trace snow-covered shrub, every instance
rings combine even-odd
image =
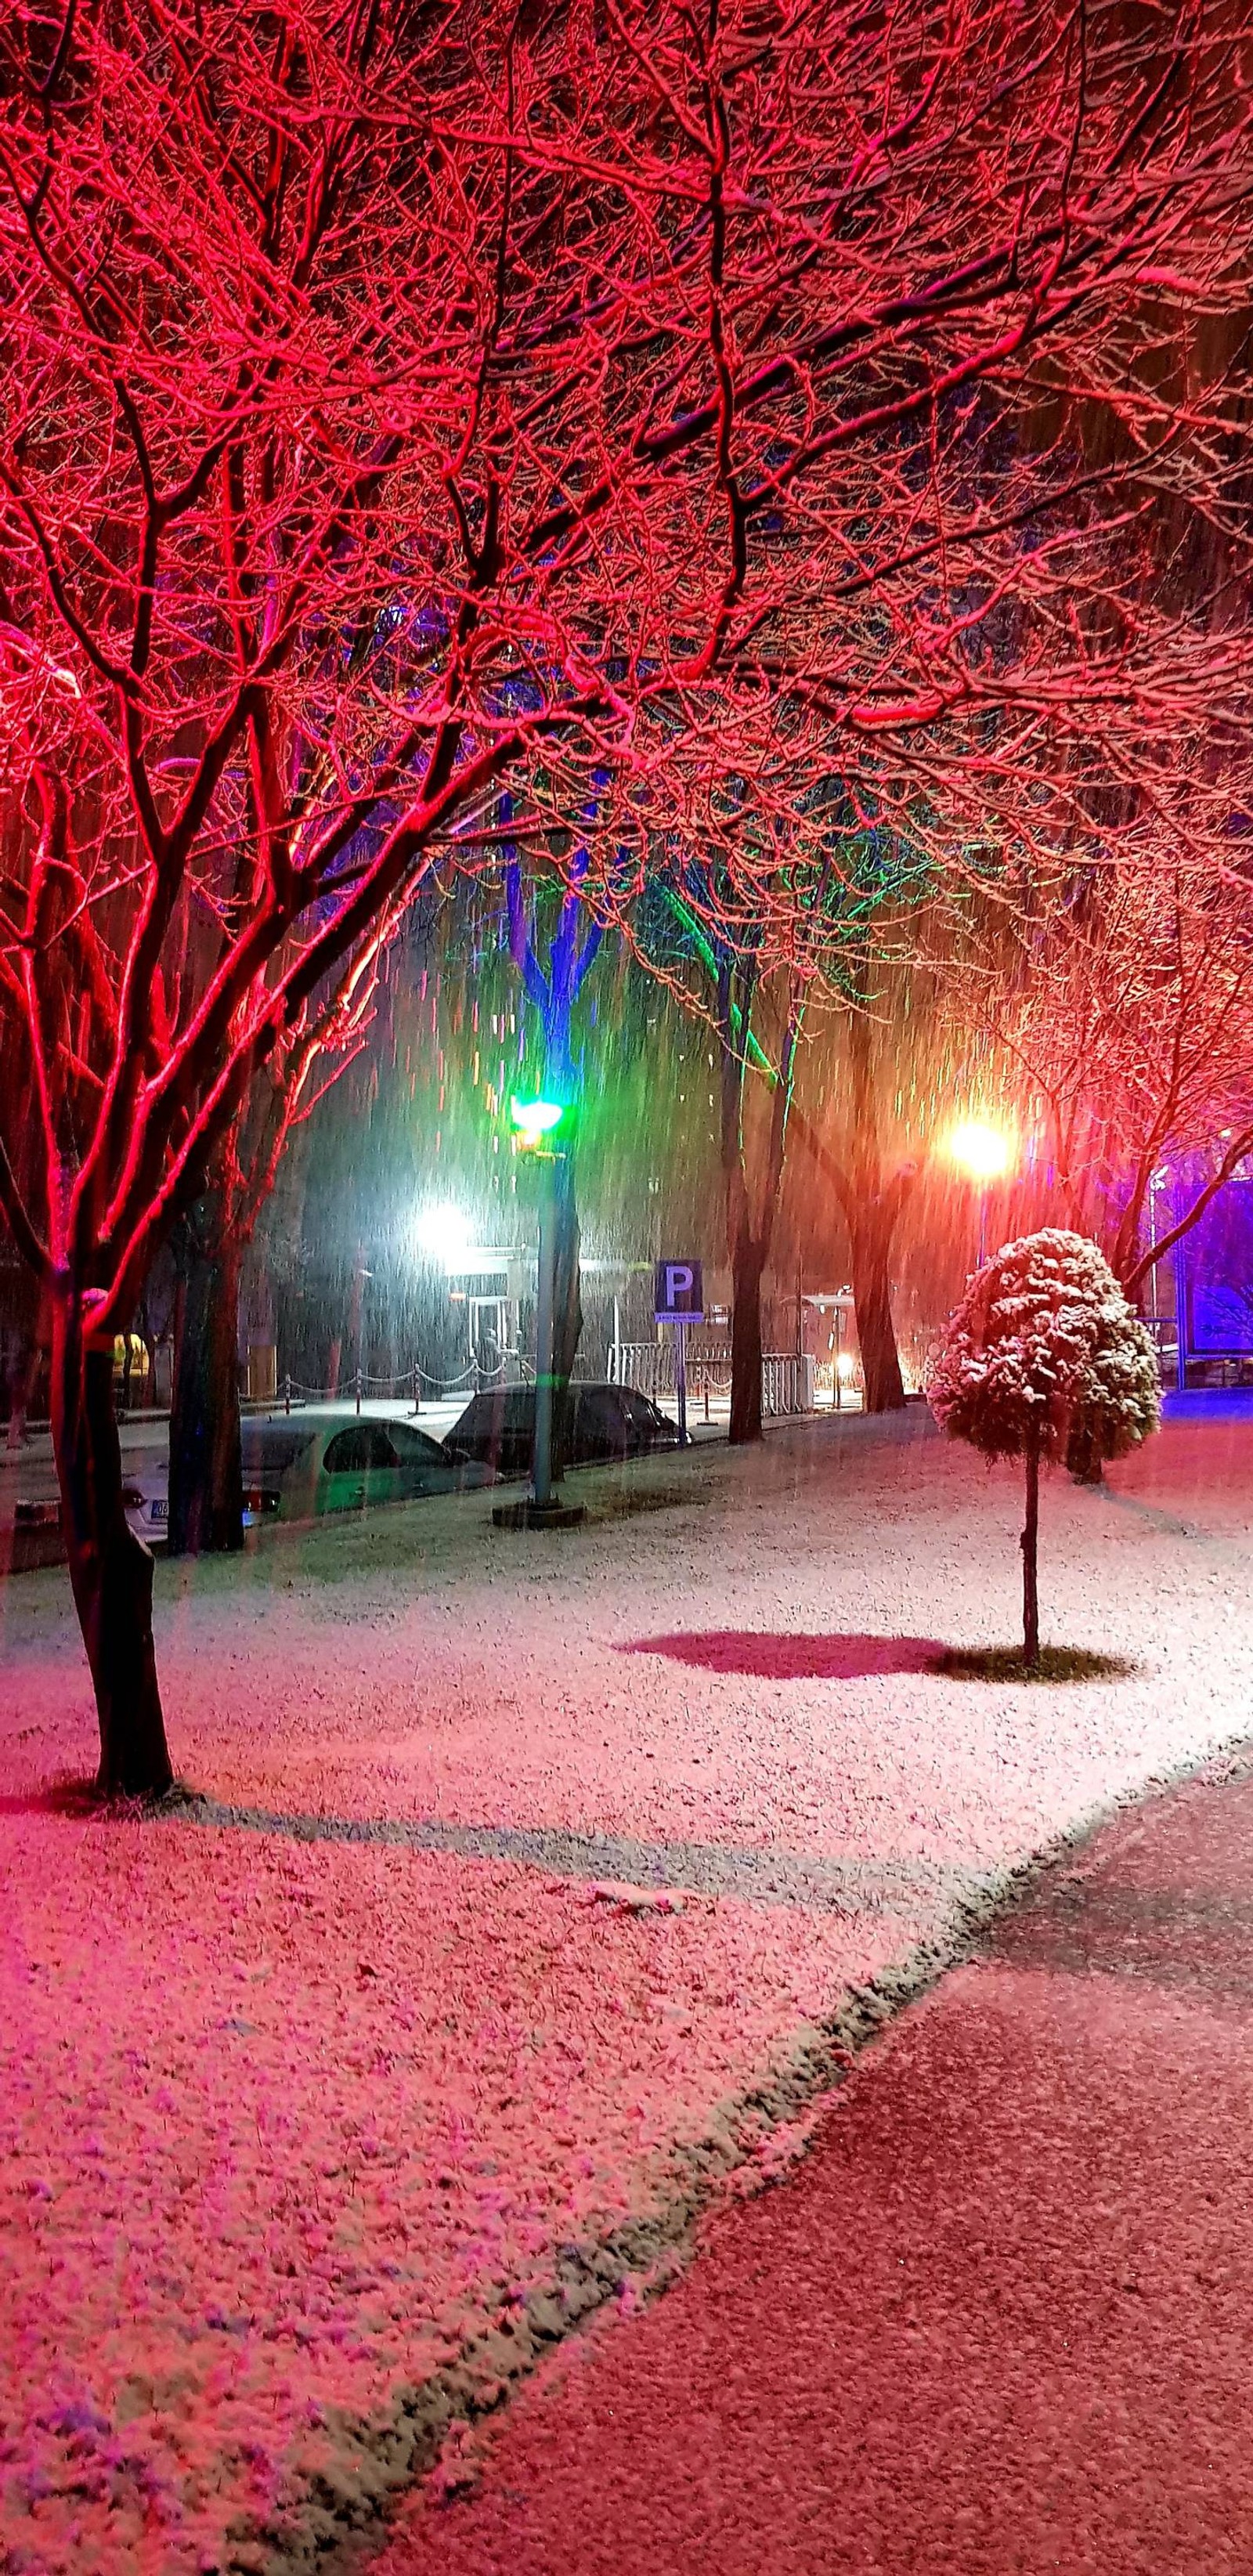
[[[1062,1458],[1087,1464],[1122,1454],[1156,1430],[1160,1419],[1159,1371],[1153,1337],[1135,1314],[1099,1248],[1084,1236],[1047,1228],[1004,1246],[972,1279],[928,1371],[927,1392],[933,1415],[948,1435],[968,1441],[989,1457],[1024,1456],[1027,1468],[1027,1525],[1024,1531],[1024,1631],[1029,1661],[1038,1655],[1038,1624],[1035,1612],[1035,1535],[1040,1463]]]
[[[1077,1431],[1091,1440],[1102,1459],[1121,1455],[1157,1429],[1161,1412],[1156,1348],[1095,1242],[1071,1232],[1047,1229],[1006,1245],[975,1275],[948,1325],[943,1344],[928,1370],[927,1391],[934,1416],[949,1435],[967,1440],[990,1456],[1021,1455],[1032,1437],[1046,1460],[1065,1455]]]

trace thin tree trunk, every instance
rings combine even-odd
[[[850,1222],[852,1289],[864,1388],[863,1400],[866,1413],[879,1414],[903,1408],[906,1400],[891,1308],[889,1276],[890,1247],[896,1220],[896,1204],[886,1210],[876,1198],[864,1199]]]
[[[1040,1455],[1038,1438],[1029,1441],[1026,1451],[1026,1499],[1025,1520],[1020,1542],[1023,1561],[1024,1660],[1029,1667],[1039,1662],[1038,1569],[1038,1523]]]
[[[754,1442],[762,1438],[762,1371],[763,1349],[761,1292],[765,1263],[763,1247],[750,1234],[740,1233],[732,1247],[732,1366],[729,1440],[732,1446]]]
[[[186,1293],[171,1411],[168,1552],[172,1556],[235,1551],[243,1546],[242,1462],[237,1360],[239,1295],[242,1249],[229,1226],[219,1193],[209,1193],[194,1208],[185,1233],[182,1261]]]
[[[93,1348],[84,1339],[78,1307],[68,1298],[54,1307],[52,1363],[53,1434],[73,1595],[95,1691],[100,1741],[98,1787],[104,1795],[161,1795],[173,1780],[157,1680],[151,1618],[153,1563],[147,1547],[129,1530],[124,1511],[121,1457],[113,1400],[113,1336]]]

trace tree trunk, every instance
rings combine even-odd
[[[1020,1542],[1023,1560],[1024,1661],[1030,1667],[1039,1663],[1039,1629],[1037,1577],[1039,1478],[1040,1456],[1038,1438],[1029,1440],[1026,1452],[1026,1501],[1025,1520]]]
[[[721,1040],[721,1100],[720,1135],[732,1277],[732,1374],[729,1440],[733,1446],[756,1442],[762,1438],[762,1282],[770,1250],[781,1191],[796,1052],[803,1012],[803,987],[793,982],[773,1087],[764,1165],[756,1194],[758,1213],[754,1220],[743,1130],[743,1097],[756,971],[751,963],[738,969],[729,957],[722,960],[718,978],[718,1021]]]
[[[121,1456],[113,1400],[113,1334],[93,1347],[85,1341],[77,1306],[69,1299],[54,1309],[52,1367],[53,1432],[72,1589],[95,1692],[100,1740],[98,1787],[104,1795],[161,1795],[173,1784],[155,1665],[151,1618],[153,1563],[149,1550],[129,1529],[124,1512]]]
[[[6,1443],[8,1450],[19,1452],[25,1439],[25,1426],[39,1365],[39,1344],[33,1341],[24,1353],[19,1343],[11,1365],[10,1382],[10,1405]]]
[[[862,1207],[850,1225],[852,1288],[864,1387],[863,1403],[867,1413],[878,1414],[903,1408],[906,1400],[890,1302],[889,1271],[890,1247],[895,1218],[872,1199]]]
[[[1072,1432],[1067,1448],[1066,1463],[1069,1472],[1075,1482],[1092,1487],[1100,1487],[1104,1482],[1103,1459],[1099,1445],[1091,1429],[1086,1427]]]
[[[234,1551],[243,1547],[242,1468],[237,1356],[239,1296],[242,1249],[229,1227],[219,1194],[213,1192],[197,1203],[185,1228],[180,1256],[186,1292],[171,1410],[168,1549],[171,1556]]]
[[[892,1240],[908,1188],[903,1176],[884,1182],[871,1022],[865,1007],[866,967],[853,977],[861,1001],[848,1013],[847,1032],[850,1072],[850,1147],[844,1212],[849,1227],[855,1316],[862,1363],[865,1411],[876,1414],[903,1408],[905,1396],[890,1302],[889,1267]]]
[[[765,1265],[764,1247],[750,1235],[740,1232],[732,1246],[732,1366],[729,1441],[733,1446],[759,1441],[762,1436],[762,1361],[763,1353],[761,1289]]]
[[[555,1236],[553,1327],[553,1397],[552,1470],[554,1483],[559,1481],[569,1462],[572,1410],[569,1389],[583,1327],[580,1257],[581,1239],[577,1205],[573,1154],[568,1151],[557,1158],[552,1199]]]

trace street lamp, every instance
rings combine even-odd
[[[569,1113],[563,1104],[541,1098],[524,1102],[514,1096],[511,1101],[511,1120],[519,1150],[542,1150],[544,1138],[554,1136]],[[562,1149],[554,1145],[550,1150],[554,1152]]]
[[[993,1183],[1011,1171],[1017,1159],[1017,1138],[1012,1131],[978,1118],[969,1118],[957,1122],[947,1135],[944,1148],[949,1158],[979,1189],[979,1230],[978,1267],[983,1266],[987,1256],[987,1215],[989,1194]]]
[[[419,1211],[413,1226],[414,1240],[421,1251],[452,1273],[461,1269],[474,1239],[470,1222],[460,1210],[450,1205],[441,1204],[429,1206]]]
[[[514,1096],[509,1107],[516,1149],[535,1158],[540,1173],[536,1340],[536,1393],[531,1496],[520,1506],[501,1506],[492,1513],[497,1526],[568,1526],[584,1517],[583,1507],[564,1507],[554,1489],[552,1472],[555,1294],[557,1239],[556,1173],[569,1147],[575,1115],[569,1105],[540,1097],[524,1101]]]

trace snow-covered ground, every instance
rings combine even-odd
[[[954,1681],[931,1669],[935,1646],[1012,1642],[1018,1617],[1018,1481],[942,1445],[916,1410],[892,1423],[824,1420],[774,1430],[759,1454],[710,1449],[576,1480],[590,1521],[561,1537],[496,1533],[488,1493],[420,1505],[362,1526],[270,1531],[247,1559],[157,1570],[158,1643],[175,1761],[213,1804],[179,1820],[106,1820],[59,1806],[48,1790],[91,1768],[92,1708],[62,1572],[13,1580],[0,1603],[0,2289],[0,2569],[93,2576],[301,2564],[392,2461],[432,2379],[470,2354],[479,2389],[612,2281],[626,2310],[669,2225],[738,2156],[749,2178],[771,2169],[769,2078],[795,2063],[850,1987],[947,1932],[970,1896],[1087,1812],[1250,1727],[1253,1422],[1190,1414],[1094,1495],[1055,1478],[1044,1494],[1041,1576],[1046,1637],[1128,1659],[1130,1678],[1050,1686]]]

